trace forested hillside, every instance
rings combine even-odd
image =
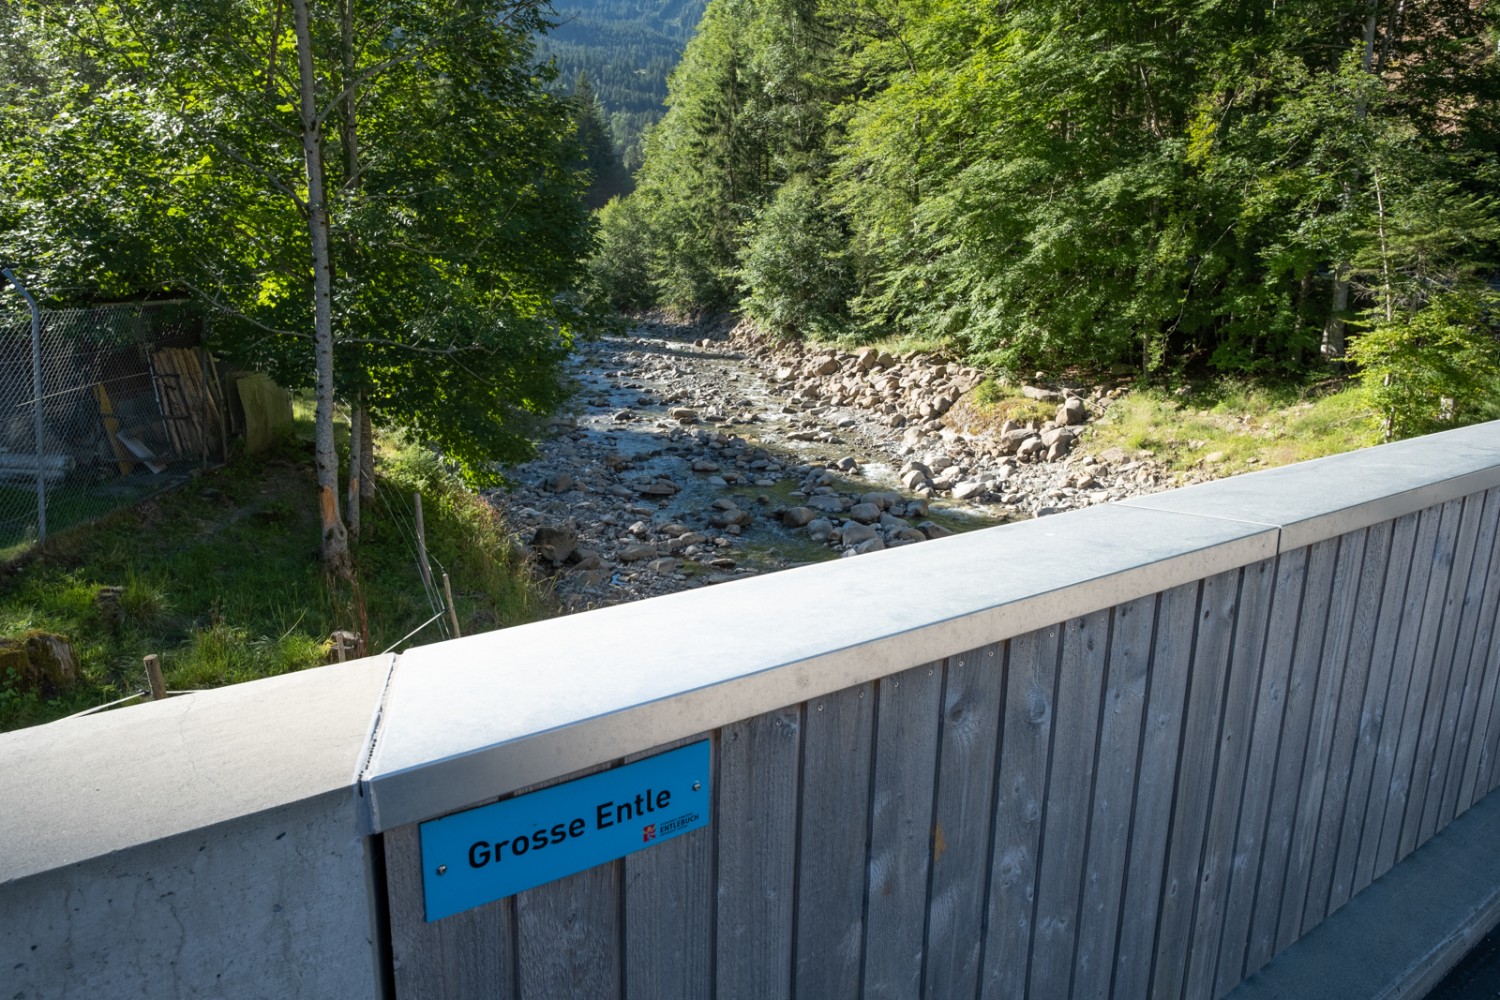
[[[667,93],[667,80],[704,9],[705,0],[564,0],[554,4],[556,27],[543,38],[539,52],[556,60],[560,80],[568,83],[586,75],[605,112],[617,151],[628,169],[638,168],[643,154],[642,139],[645,129],[660,118]]]
[[[1483,0],[1322,0],[1276,5],[1172,0],[1151,4],[1031,0],[979,5],[957,0],[713,0],[672,81],[668,113],[648,145],[636,195],[607,209],[596,278],[618,304],[703,309],[736,304],[783,334],[874,336],[902,333],[947,340],[966,354],[1003,365],[1129,365],[1138,370],[1303,371],[1350,351],[1366,368],[1435,350],[1442,378],[1493,377],[1496,354],[1492,276],[1499,231],[1495,201],[1500,115],[1496,4]]]

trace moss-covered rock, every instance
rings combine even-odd
[[[74,686],[79,680],[81,671],[77,655],[67,637],[51,633],[33,630],[18,637],[0,637],[0,677],[7,677],[16,688],[23,692],[33,691],[45,698],[54,697]]]

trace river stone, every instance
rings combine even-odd
[[[815,510],[834,513],[841,512],[845,509],[845,499],[835,495],[816,495],[808,498],[807,505]]]
[[[893,543],[910,543],[921,542],[927,540],[927,536],[914,528],[910,527],[906,527],[892,533],[890,537]]]
[[[951,536],[954,532],[942,526],[930,521],[925,521],[918,524],[917,527],[928,539],[934,539]]]
[[[1070,426],[1075,426],[1085,423],[1087,419],[1087,411],[1083,400],[1075,396],[1067,399],[1063,406],[1059,408],[1056,419],[1058,423]]]
[[[859,523],[845,522],[840,531],[840,538],[844,545],[857,545],[870,539],[879,537],[879,533],[873,526]]]
[[[549,477],[545,480],[544,487],[548,492],[559,493],[567,492],[574,487],[574,477],[564,472]]]
[[[804,506],[791,507],[782,514],[782,523],[789,528],[798,528],[807,526],[816,518],[812,509]]]
[[[703,473],[710,473],[719,472],[721,468],[719,464],[706,460],[697,460],[692,465],[693,471]]]
[[[883,550],[885,546],[884,540],[877,536],[866,540],[855,546],[853,550],[856,555],[860,555]]]
[[[578,537],[576,530],[566,525],[551,526],[545,525],[537,529],[530,544],[541,557],[556,564],[566,561],[576,548]]]
[[[870,524],[880,519],[880,508],[877,504],[861,502],[853,505],[848,512],[848,516],[861,523]]]
[[[809,523],[807,527],[808,537],[815,542],[826,542],[832,535],[835,527],[830,519],[820,518]]]
[[[952,495],[956,500],[966,500],[983,494],[986,490],[985,484],[971,480],[958,482],[953,488]]]
[[[629,563],[656,558],[660,553],[655,545],[639,544],[631,544],[621,548],[617,557],[621,562]]]
[[[668,497],[676,494],[680,488],[674,483],[663,481],[659,481],[636,487],[636,492],[645,496],[661,496]]]
[[[670,574],[676,571],[679,565],[678,560],[674,558],[664,558],[655,559],[649,562],[648,566],[653,572],[664,575]]]
[[[818,377],[832,375],[840,370],[840,363],[836,357],[828,357],[814,363],[812,370],[812,374]]]
[[[668,410],[668,415],[680,423],[686,424],[690,424],[698,422],[700,418],[698,411],[690,407],[673,407]]]

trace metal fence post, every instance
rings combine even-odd
[[[31,315],[31,333],[34,403],[34,428],[36,459],[36,483],[38,526],[38,543],[46,540],[46,496],[44,470],[44,453],[42,405],[42,376],[40,342],[40,311],[35,299],[15,275],[10,266],[0,266],[0,273],[11,283],[27,302]]]

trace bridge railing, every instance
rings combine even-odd
[[[102,884],[130,900],[137,928],[169,928],[242,879],[261,888],[224,895],[216,905],[253,912],[242,932],[156,973],[181,987],[209,952],[253,995],[283,995],[286,972],[324,961],[397,997],[1222,996],[1500,784],[1500,536],[1500,425],[1492,424],[1116,504],[411,650],[391,666],[377,661],[200,696],[197,710],[241,719],[230,749],[203,757],[211,741],[156,705],[120,714],[116,735],[157,733],[194,759],[187,805],[255,772],[258,791],[163,822],[182,802],[137,803],[151,821],[110,836],[81,835],[120,794],[84,807],[30,802],[21,821],[0,810],[0,844],[54,827],[66,831],[0,875],[0,959],[27,941],[103,978],[140,950],[97,916]],[[446,875],[423,860],[424,824],[648,759],[707,742],[707,825],[624,856],[429,922],[431,891]],[[114,745],[81,729],[47,727],[0,738],[0,754],[22,753],[22,766],[0,776],[0,804],[41,775],[77,786]],[[193,867],[200,841],[240,867]],[[289,963],[264,957],[295,936]],[[46,731],[76,749],[53,756]],[[253,769],[257,753],[273,760],[270,776]]]

